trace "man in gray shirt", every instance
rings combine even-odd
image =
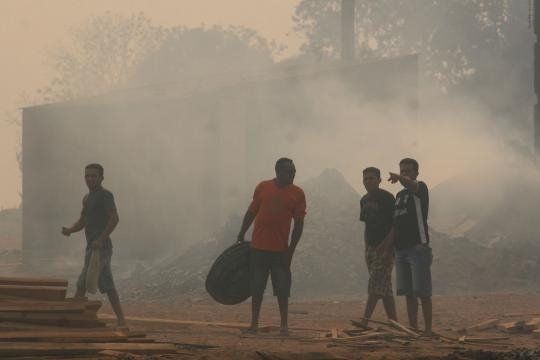
[[[84,229],[87,243],[85,254],[85,259],[83,268],[78,280],[76,293],[74,297],[77,299],[83,299],[86,293],[86,276],[90,258],[93,249],[100,249],[100,269],[98,286],[101,293],[106,293],[113,309],[117,317],[118,326],[124,326],[125,322],[118,294],[114,284],[111,268],[112,246],[110,235],[118,224],[119,220],[113,194],[108,190],[102,187],[103,175],[104,171],[102,166],[98,164],[90,164],[85,167],[85,180],[90,192],[83,199],[83,205],[80,217],[71,227],[62,227],[62,234],[66,236]]]

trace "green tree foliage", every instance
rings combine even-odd
[[[126,17],[110,13],[95,17],[75,30],[73,34],[73,45],[59,49],[51,54],[51,62],[56,75],[49,86],[38,91],[44,102],[53,102],[100,94],[118,88],[174,81],[194,84],[202,79],[214,79],[222,74],[245,71],[252,71],[273,63],[272,56],[282,50],[279,46],[259,36],[254,30],[242,27],[203,27],[191,28],[181,27],[167,28],[155,25],[142,13]]]
[[[151,21],[142,13],[126,17],[110,13],[95,17],[73,31],[73,46],[61,48],[52,53],[51,62],[56,75],[49,86],[39,91],[42,95],[43,101],[48,102],[71,99],[79,97],[95,95],[117,87],[124,86],[132,75],[135,68],[144,58],[157,49],[162,44],[164,37],[164,31],[161,27],[153,25]]]
[[[218,82],[230,77],[241,77],[246,74],[255,73],[273,64],[272,57],[282,49],[274,42],[270,42],[260,36],[253,30],[242,27],[226,27],[215,26],[210,28],[200,27],[195,28],[177,27],[167,30],[165,40],[159,49],[148,56],[140,63],[135,74],[134,82],[141,84],[161,83],[173,81],[181,82],[186,86],[195,86],[201,82]]]
[[[357,40],[356,55],[360,58],[391,56],[412,53],[420,53],[422,57],[422,70],[427,77],[438,81],[443,90],[449,90],[456,86],[476,77],[487,61],[495,61],[510,49],[515,53],[517,43],[524,45],[530,38],[528,28],[528,5],[527,1],[492,0],[356,0],[356,11],[355,20]],[[293,19],[296,31],[304,35],[305,39],[302,50],[319,58],[336,58],[339,54],[341,0],[302,0],[297,6]]]

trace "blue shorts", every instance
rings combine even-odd
[[[426,297],[432,296],[432,281],[431,277],[432,251],[428,244],[419,244],[409,248],[401,250],[396,250],[395,264],[396,272],[396,295],[401,296]]]
[[[99,276],[98,285],[99,291],[102,293],[106,293],[110,291],[115,289],[115,285],[113,279],[111,268],[112,248],[100,248],[100,267],[101,267]],[[85,256],[84,265],[80,275],[77,282],[77,288],[86,288],[86,275],[92,251],[92,248],[87,248],[85,252]]]

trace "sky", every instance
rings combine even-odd
[[[0,167],[2,171],[2,182],[0,188],[0,209],[14,207],[20,205],[21,177],[16,160],[16,155],[20,141],[20,127],[13,122],[21,117],[19,108],[25,105],[23,100],[24,94],[31,97],[37,89],[46,86],[54,75],[48,63],[48,54],[59,47],[69,46],[71,29],[95,16],[108,12],[126,15],[143,12],[156,24],[169,26],[232,25],[240,25],[252,28],[265,38],[276,40],[288,48],[280,55],[285,57],[297,53],[302,39],[292,31],[293,24],[292,19],[297,0],[140,0],[0,0],[0,46],[3,50],[0,60]]]

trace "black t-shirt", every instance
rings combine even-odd
[[[113,193],[101,187],[90,192],[83,198],[83,207],[81,213],[85,226],[85,234],[88,246],[102,234],[108,224],[110,211],[116,209]],[[110,237],[105,240],[103,248],[112,248],[111,238]]]
[[[360,221],[365,222],[365,230],[364,237],[367,244],[374,247],[380,244],[388,234],[392,226],[395,200],[394,196],[386,190],[378,189],[378,191],[372,194],[367,194],[363,196],[360,202]]]
[[[418,181],[418,189],[415,194],[405,188],[397,194],[394,213],[394,244],[396,249],[400,250],[409,248],[418,244],[429,244],[428,223],[427,223],[429,204],[429,195],[427,186],[424,182]]]

